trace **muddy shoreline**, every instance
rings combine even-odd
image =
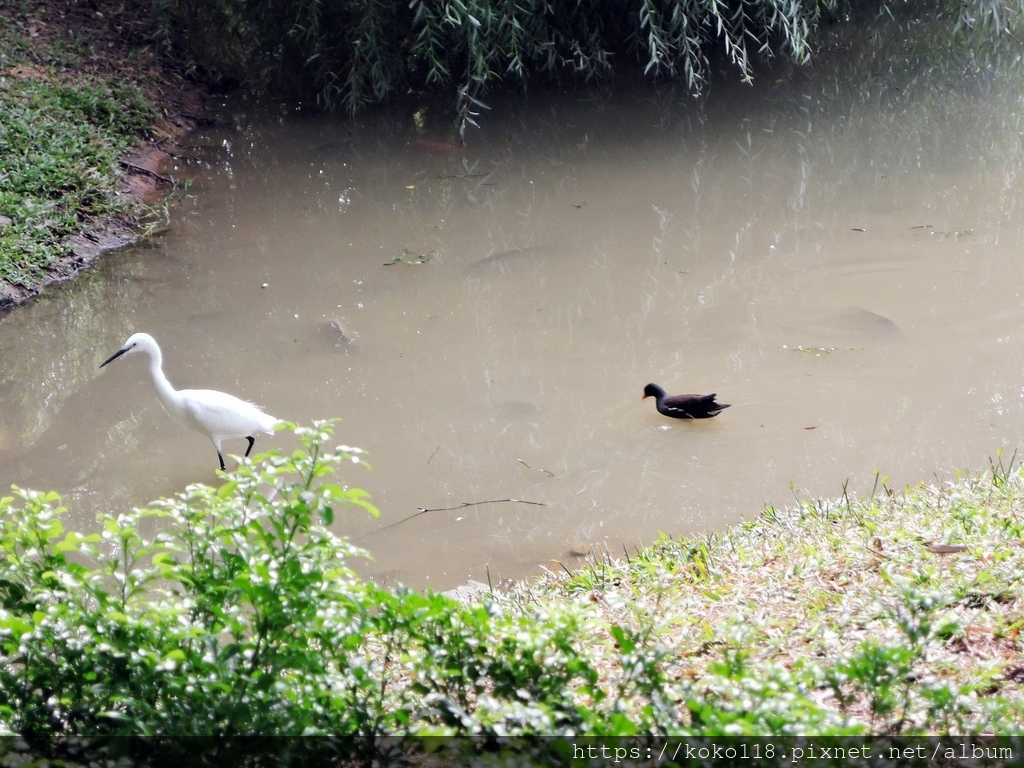
[[[194,116],[201,107],[190,105],[187,116],[184,108],[178,113],[163,119],[151,129],[159,138],[140,138],[135,148],[120,160],[122,175],[117,183],[118,192],[145,206],[155,205],[172,194],[176,188],[175,182],[166,175],[173,166],[179,139],[196,128],[202,122]],[[47,278],[35,291],[28,291],[16,304],[25,303],[51,285],[73,278],[103,254],[136,244],[143,236],[138,221],[118,217],[102,223],[99,227],[81,230],[68,241],[71,251],[65,260],[55,264]]]

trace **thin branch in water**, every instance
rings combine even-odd
[[[439,445],[430,456],[427,461],[428,465],[432,460],[441,447]]]
[[[516,503],[539,506],[546,506],[546,503],[510,498],[504,499],[488,500],[473,502],[463,502],[457,506],[445,508],[429,508],[419,507],[417,512],[402,519],[383,527],[370,532],[352,541],[360,541],[370,536],[387,530],[397,526],[428,512],[448,511],[452,511],[478,505],[498,503]]]
[[[546,506],[546,503],[510,498],[504,499],[488,500],[472,502],[463,502],[458,506],[443,508],[418,508],[417,515],[427,512],[444,511],[452,511],[468,507],[486,504],[499,503],[516,503],[540,506]]]
[[[555,477],[554,473],[548,470],[541,468],[535,468],[530,465],[520,458],[516,460],[528,469],[546,474],[551,477]]]
[[[430,510],[419,508],[419,511],[409,516],[386,526],[371,531],[353,540],[354,541],[360,541],[365,539],[372,535],[377,534],[406,522]]]

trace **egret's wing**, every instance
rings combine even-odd
[[[265,432],[270,433],[277,420],[264,412],[258,406],[229,394],[214,390],[181,390],[182,415],[191,425],[213,437],[230,438],[244,437],[257,432]]]

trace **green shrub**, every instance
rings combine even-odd
[[[321,450],[330,428],[322,426],[297,431],[307,450],[288,457],[268,454],[260,467],[246,462],[222,487],[192,486],[176,499],[101,520],[102,533],[85,536],[64,530],[54,495],[15,489],[15,496],[3,499],[0,642],[4,662],[0,667],[0,717],[8,729],[34,741],[60,735],[106,736],[120,734],[180,737],[242,733],[300,734],[316,724],[317,708],[332,709],[336,666],[345,652],[361,653],[360,636],[369,624],[362,584],[345,563],[360,552],[315,521],[330,521],[337,506],[353,504],[373,511],[362,491],[320,481],[338,462],[360,459],[356,451],[342,447],[329,454]],[[143,534],[145,528],[157,528],[151,538]]]
[[[101,516],[99,533],[82,534],[66,530],[58,496],[16,488],[0,502],[0,733],[16,734],[43,753],[72,737],[104,742],[142,737],[159,740],[164,755],[185,754],[196,740],[261,735],[285,740],[320,734],[342,739],[346,755],[373,755],[385,736],[464,735],[495,739],[509,734],[569,732],[588,728],[594,715],[587,705],[598,702],[597,674],[579,650],[586,633],[581,612],[571,601],[563,610],[507,611],[490,599],[468,607],[440,594],[384,589],[358,579],[349,563],[366,554],[326,528],[339,510],[352,506],[376,514],[364,491],[333,481],[338,466],[363,463],[358,448],[325,448],[333,427],[329,422],[295,430],[303,447],[288,457],[272,452],[242,463],[219,488],[194,484],[177,497],[126,514]],[[336,742],[322,741],[315,747],[337,750]]]

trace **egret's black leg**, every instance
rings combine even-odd
[[[248,442],[248,447],[244,455],[246,457],[248,457],[250,452],[253,447],[255,439],[253,436],[247,436],[246,438]]]
[[[224,459],[220,451],[221,450],[217,450],[220,466],[221,471],[226,471],[226,467],[225,464]]]

